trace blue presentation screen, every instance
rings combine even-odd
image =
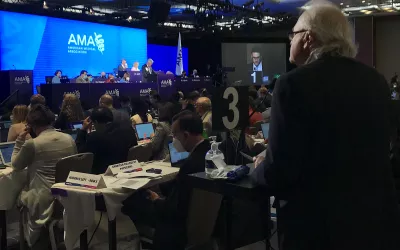
[[[147,51],[148,57],[153,59],[154,63],[153,68],[156,70],[161,70],[165,72],[170,71],[175,74],[176,66],[177,46],[169,46],[152,44],[148,44]],[[182,46],[182,52],[183,68],[189,75],[188,68],[188,49]],[[178,36],[177,39],[178,41]]]
[[[45,83],[45,76],[53,75],[56,70],[62,70],[63,74],[71,78],[78,76],[81,70],[86,70],[91,74],[97,76],[101,71],[110,72],[120,64],[122,58],[126,59],[130,68],[135,60],[142,65],[147,61],[147,31],[145,30],[63,19],[42,16],[0,11],[0,29],[1,37],[0,41],[1,65],[1,70],[10,70],[14,69],[27,70],[34,70],[34,84]]]

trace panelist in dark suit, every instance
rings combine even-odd
[[[115,164],[127,161],[127,156],[130,148],[137,145],[136,135],[132,127],[133,126],[123,126],[114,122],[113,121],[113,114],[109,108],[99,107],[93,109],[91,116],[85,119],[82,127],[78,132],[76,142],[77,148],[79,153],[90,152],[94,154],[94,158],[92,170],[92,174],[103,174],[109,165]],[[90,129],[93,123],[97,131],[88,134],[86,130]]]
[[[175,180],[168,185],[164,185],[163,199],[158,194],[151,191],[147,191],[147,200],[143,198],[146,195],[136,193],[123,202],[123,206],[122,212],[128,215],[134,223],[149,224],[155,228],[154,244],[153,249],[158,250],[165,249],[184,250],[186,243],[186,221],[190,199],[191,191],[188,187],[184,185],[184,176],[191,174],[204,171],[205,160],[205,156],[210,147],[210,143],[202,138],[202,122],[199,116],[189,111],[185,111],[176,116],[172,125],[172,131],[174,138],[174,145],[178,152],[186,151],[191,153],[180,168],[179,172]]]
[[[300,66],[278,79],[273,94],[267,158],[255,169],[255,174],[264,175],[266,184],[276,198],[281,200],[278,215],[283,241],[279,249],[286,250],[351,250],[355,249],[372,250],[391,250],[400,249],[400,239],[399,208],[396,200],[394,182],[389,160],[390,118],[390,95],[388,85],[384,77],[374,69],[355,60],[356,50],[350,26],[346,18],[339,8],[327,3],[312,5],[302,14],[290,35],[291,42],[290,61]],[[261,183],[263,178],[257,178]]]
[[[122,59],[121,62],[122,63],[118,65],[118,70],[119,72],[124,71],[122,72],[127,71],[128,67],[128,65],[125,59]]]
[[[142,81],[145,82],[149,82],[157,80],[155,79],[157,74],[156,73],[153,69],[152,66],[154,62],[150,57],[144,65],[143,65],[141,70],[142,76]]]

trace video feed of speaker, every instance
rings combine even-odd
[[[286,51],[286,43],[222,43],[222,66],[226,69],[227,83],[231,85],[267,85],[271,83],[273,79],[286,72],[286,64],[287,60]]]

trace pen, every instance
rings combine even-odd
[[[130,171],[124,171],[124,173],[129,173],[142,171],[144,169],[140,168],[136,168],[138,169],[128,170]]]

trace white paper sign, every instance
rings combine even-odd
[[[122,178],[124,179],[118,179],[114,182],[108,185],[108,187],[115,188],[121,188],[121,187],[135,190],[139,189],[143,187],[151,181],[148,179],[128,179]]]
[[[141,167],[140,163],[136,160],[132,160],[134,161],[129,161],[121,163],[110,165],[109,165],[107,170],[105,173],[105,175],[115,175],[119,173],[120,172],[127,172],[132,171],[138,168],[142,168]]]
[[[70,171],[69,175],[65,183],[67,185],[84,187],[93,189],[105,187],[105,183],[100,175],[96,175],[83,173],[78,172]]]

